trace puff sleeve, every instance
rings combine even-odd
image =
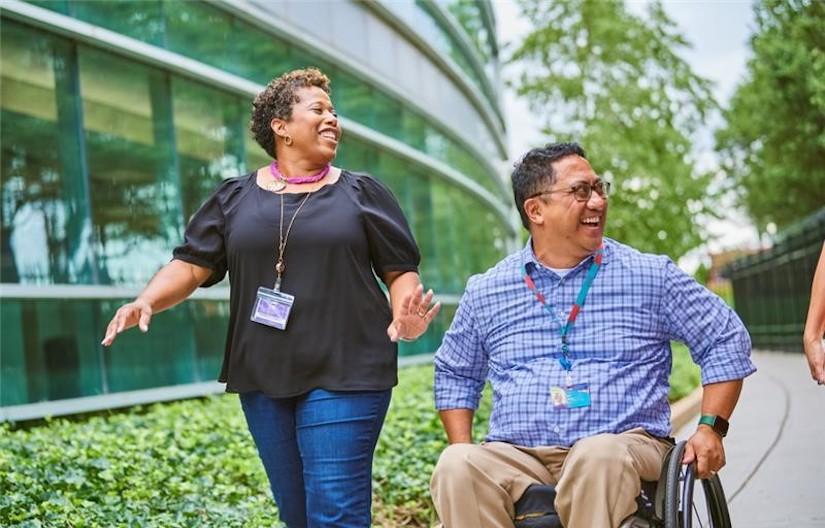
[[[200,286],[208,287],[222,281],[227,272],[227,260],[225,244],[225,223],[224,206],[228,196],[236,190],[238,183],[234,178],[222,183],[218,188],[203,204],[191,218],[186,228],[184,236],[184,242],[173,250],[173,258],[212,270],[212,275]]]
[[[373,177],[359,173],[356,177],[356,191],[359,196],[359,203],[369,245],[370,256],[374,270],[381,274],[399,271],[417,271],[420,260],[419,249],[404,215],[396,199],[388,187]]]

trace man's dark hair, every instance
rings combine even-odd
[[[521,218],[523,226],[529,230],[529,220],[524,210],[524,201],[531,196],[550,187],[557,180],[552,164],[557,161],[568,156],[576,155],[586,159],[585,151],[575,142],[569,143],[554,143],[528,151],[515,165],[511,176],[511,180],[515,204]]]

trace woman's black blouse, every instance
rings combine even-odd
[[[259,286],[274,287],[281,197],[257,186],[255,173],[226,180],[193,216],[186,230],[184,243],[173,251],[174,258],[214,270],[204,287],[220,282],[228,271],[230,278],[230,320],[220,381],[227,383],[227,392],[261,391],[273,397],[297,396],[318,387],[330,390],[384,390],[397,384],[397,346],[389,340],[386,330],[392,319],[390,306],[375,277],[396,271],[417,271],[420,253],[399,205],[388,188],[369,175],[342,170],[339,180],[312,193],[294,221],[285,252],[285,266],[281,290],[296,297],[285,331],[249,320]],[[284,194],[284,232],[305,194]]]

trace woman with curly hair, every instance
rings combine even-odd
[[[397,377],[397,340],[414,340],[424,333],[441,305],[432,305],[432,290],[424,294],[417,270],[421,256],[400,207],[389,189],[373,177],[332,166],[342,132],[330,98],[329,79],[315,68],[290,71],[270,82],[254,100],[251,123],[252,135],[275,161],[245,176],[225,180],[191,219],[182,245],[173,250],[173,260],[161,269],[134,301],[119,308],[108,327],[102,344],[110,346],[118,334],[136,325],[146,333],[152,315],[181,302],[197,288],[211,286],[230,274],[230,323],[220,381],[227,383],[226,391],[238,393],[249,428],[266,471],[281,518],[289,527],[369,526],[371,522],[371,477],[373,453]],[[389,304],[375,276],[384,282],[389,292]]]

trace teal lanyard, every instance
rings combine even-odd
[[[594,254],[594,258],[568,317],[566,323],[560,325],[560,336],[562,341],[560,363],[566,372],[570,372],[573,366],[569,356],[569,352],[568,335],[584,305],[586,297],[602,263],[604,246],[601,244]],[[537,300],[550,315],[558,322],[560,322],[553,311],[547,303],[545,297],[537,288],[534,282],[528,273],[526,263],[523,267],[523,275],[525,283],[530,290],[534,293]]]

